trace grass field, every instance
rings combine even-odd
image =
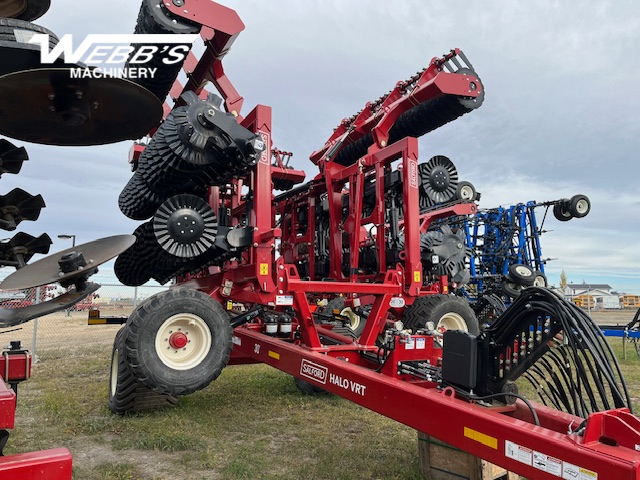
[[[263,365],[228,367],[209,388],[181,399],[178,408],[124,416],[112,415],[107,408],[110,346],[95,346],[73,351],[67,348],[47,351],[46,359],[35,365],[32,379],[20,385],[16,425],[6,450],[8,454],[63,446],[70,449],[74,458],[74,478],[79,480],[250,479],[419,479],[416,431],[335,396],[304,396],[297,390],[290,376]],[[628,349],[628,359],[621,362],[636,410],[640,409],[640,362],[632,345]],[[621,359],[621,340],[613,339],[612,343]]]

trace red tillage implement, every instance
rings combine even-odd
[[[150,395],[179,396],[206,387],[227,364],[262,362],[295,376],[307,392],[320,389],[332,392],[530,479],[640,479],[640,424],[630,412],[630,400],[609,347],[588,317],[544,288],[530,287],[492,324],[481,325],[467,301],[455,293],[468,279],[466,238],[451,220],[476,213],[478,198],[455,198],[457,175],[449,160],[439,155],[426,164],[419,162],[417,138],[480,107],[484,99],[484,87],[465,55],[458,48],[430,62],[429,66],[340,123],[323,147],[310,156],[320,173],[303,185],[304,173],[286,165],[288,154],[274,148],[271,108],[260,104],[243,117],[243,100],[224,73],[222,59],[244,26],[235,12],[212,1],[164,2],[159,12],[185,27],[198,28],[207,48],[199,59],[190,52],[183,66],[188,81],[164,87],[176,102],[145,148],[136,147],[137,170],[119,198],[121,210],[132,219],[149,220],[135,231],[136,244],[118,258],[115,270],[122,282],[137,286],[153,278],[163,283],[177,277],[176,287],[144,302],[134,311],[116,340],[114,359],[121,370],[113,369],[110,407],[118,413],[142,406],[117,382],[126,377],[147,387]],[[536,386],[545,404],[534,403],[519,395],[515,381],[528,371],[551,372],[548,382]],[[222,99],[203,90],[208,81],[214,84]],[[145,0],[137,28],[145,25]]]

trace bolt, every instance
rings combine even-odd
[[[48,96],[49,100],[53,100],[55,99],[55,95],[54,93],[50,93]]]
[[[173,0],[173,4],[178,7],[180,7],[184,5],[184,1],[182,0]],[[169,5],[167,2],[167,6]]]

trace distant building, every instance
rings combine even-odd
[[[579,306],[583,308],[598,309],[621,309],[621,302],[620,295],[612,289],[611,285],[605,284],[591,284],[583,283],[581,284],[567,284],[563,290],[565,297],[571,300]]]
[[[640,306],[640,295],[624,294],[621,295],[621,301],[624,309],[625,308],[639,308]]]

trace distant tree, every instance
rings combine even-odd
[[[560,279],[560,288],[563,289],[566,287],[567,283],[567,278],[565,273],[564,270],[561,272]]]

